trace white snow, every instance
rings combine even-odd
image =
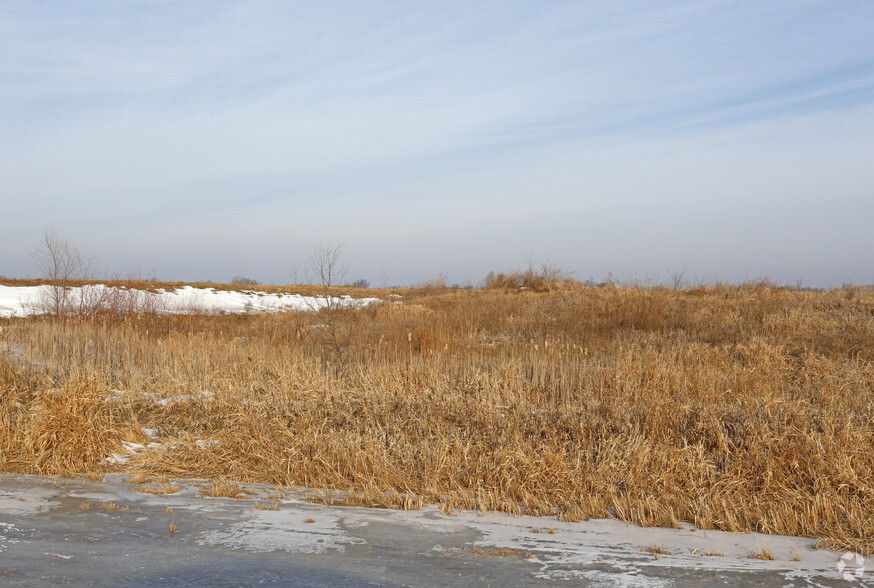
[[[210,402],[214,397],[214,393],[207,391],[201,391],[195,395],[179,395],[167,398],[161,398],[153,393],[151,396],[157,405],[164,407],[170,406],[196,400],[201,400],[205,402]]]
[[[250,519],[230,525],[226,530],[217,530],[204,533],[198,541],[199,544],[209,546],[220,545],[233,548],[240,548],[255,552],[265,552],[283,550],[292,553],[321,554],[330,550],[345,551],[345,544],[364,543],[361,539],[355,538],[341,528],[340,523],[343,513],[337,510],[312,509],[319,512],[316,519],[309,518],[306,523],[301,513],[286,510],[272,511],[256,511]]]
[[[136,307],[149,309],[166,314],[189,313],[254,313],[288,311],[315,311],[330,305],[341,306],[363,306],[380,300],[376,298],[323,297],[284,293],[273,294],[255,291],[223,291],[212,288],[197,288],[185,286],[169,291],[160,289],[155,292],[119,288],[99,284],[91,286],[71,287],[64,293],[74,307],[81,301],[99,300],[114,294],[121,294],[123,303],[130,303]],[[51,299],[52,286],[47,285],[26,287],[0,285],[0,318],[23,317],[47,312],[46,301]]]
[[[160,450],[166,448],[162,443],[152,442],[147,445],[132,442],[122,441],[122,446],[127,455],[115,453],[105,459],[107,463],[114,465],[127,463],[129,460],[129,455],[148,450]]]

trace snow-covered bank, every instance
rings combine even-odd
[[[314,297],[288,293],[273,294],[255,291],[219,291],[212,288],[196,288],[185,286],[169,291],[160,289],[155,292],[119,288],[98,284],[97,285],[59,289],[48,285],[23,287],[0,286],[0,318],[22,317],[46,313],[60,294],[71,307],[106,301],[107,306],[117,305],[134,307],[160,313],[205,313],[209,314],[232,313],[295,311],[313,311],[329,305],[361,306],[380,301],[375,298],[351,298],[346,296],[339,298]]]

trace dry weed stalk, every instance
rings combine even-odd
[[[874,291],[864,288],[819,292],[776,288],[768,283],[688,289],[593,287],[564,283],[547,291],[439,289],[405,293],[404,305],[387,304],[349,311],[342,370],[328,362],[307,317],[296,313],[240,316],[166,316],[3,319],[0,344],[24,351],[0,357],[0,470],[64,475],[128,468],[152,477],[198,477],[333,489],[343,492],[348,503],[412,508],[438,502],[445,510],[472,509],[555,516],[564,521],[610,516],[643,525],[672,526],[687,520],[702,528],[800,535],[826,539],[831,546],[871,554],[874,544]],[[144,443],[142,427],[161,430],[161,449],[129,453],[129,463],[110,466],[104,459],[121,451],[121,441]]]
[[[775,558],[774,554],[766,548],[759,548],[751,554],[749,556],[750,559],[769,560],[774,560]]]

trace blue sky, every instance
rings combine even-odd
[[[107,273],[155,273],[160,279],[225,281],[238,274],[273,283],[288,283],[313,243],[342,241],[350,278],[401,285],[445,273],[451,282],[476,282],[489,271],[526,267],[530,260],[555,262],[579,278],[663,279],[675,268],[689,266],[688,276],[710,281],[760,278],[822,286],[874,281],[874,6],[861,1],[520,2],[192,2],[12,2],[0,3],[0,276],[36,276],[29,252],[47,227],[97,254]]]

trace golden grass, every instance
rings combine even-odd
[[[179,492],[180,488],[171,484],[171,483],[165,481],[157,485],[153,485],[141,484],[135,487],[135,491],[142,493],[161,495],[171,494]]]
[[[153,478],[152,476],[149,476],[139,473],[130,476],[124,481],[128,484],[135,485],[140,485],[147,484],[152,482]]]
[[[774,554],[766,548],[759,548],[751,554],[749,556],[750,559],[767,560],[774,560],[775,558]]]
[[[321,314],[8,319],[1,321],[0,344],[24,349],[24,355],[0,354],[0,470],[58,475],[125,470],[174,479],[195,477],[331,489],[345,493],[344,503],[414,508],[439,502],[446,514],[460,508],[555,516],[566,521],[611,516],[642,525],[671,526],[689,520],[700,528],[799,535],[824,539],[833,547],[871,554],[874,544],[874,290],[858,287],[822,292],[775,288],[765,283],[738,287],[719,285],[678,292],[655,288],[591,287],[563,282],[542,292],[501,287],[482,290],[425,289],[404,292],[403,303],[331,312],[331,339],[323,337]],[[109,465],[104,458],[123,451],[121,441],[145,443],[142,427],[161,430],[160,449],[131,452],[127,464]]]
[[[486,555],[494,557],[509,557],[525,559],[530,559],[533,555],[529,552],[513,548],[490,548],[486,553]]]
[[[65,381],[59,388],[48,387],[35,391],[29,404],[30,414],[26,416],[20,414],[17,420],[27,428],[23,432],[27,442],[21,448],[23,456],[31,465],[33,473],[69,475],[99,467],[101,461],[111,453],[125,437],[125,431],[136,418],[125,406],[108,406],[105,401],[105,391],[89,376]]]
[[[452,556],[456,554],[467,555],[474,557],[504,557],[524,559],[531,559],[533,555],[529,552],[513,548],[505,548],[493,547],[485,549],[475,546],[467,546],[457,549],[454,548],[447,551],[447,556]]]
[[[238,498],[249,498],[254,492],[245,489],[235,482],[224,477],[219,477],[212,480],[211,485],[209,489],[201,489],[200,497],[215,497]]]

